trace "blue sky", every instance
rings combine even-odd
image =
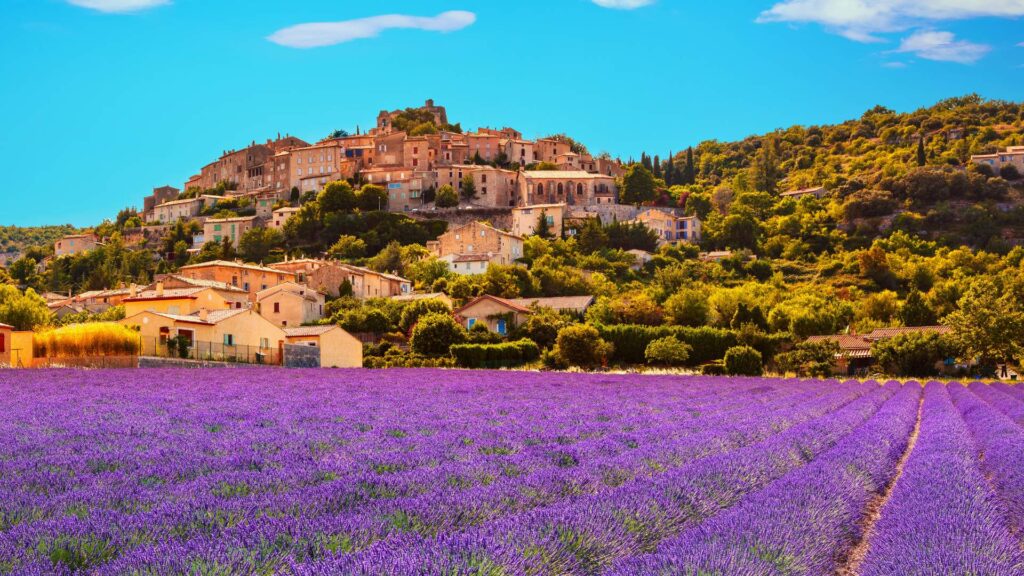
[[[308,0],[298,3],[264,0],[0,0],[0,79],[0,161],[8,178],[0,208],[0,224],[96,223],[125,206],[137,206],[154,185],[178,185],[223,151],[287,132],[313,142],[336,128],[370,127],[378,111],[419,104],[428,97],[448,107],[450,118],[466,127],[510,125],[533,137],[566,131],[592,149],[627,157],[646,151],[663,155],[707,139],[729,140],[790,125],[831,123],[854,117],[878,103],[905,112],[946,97],[976,92],[990,98],[1021,99],[1024,76],[1023,0],[522,0],[515,2],[460,0],[363,1]]]

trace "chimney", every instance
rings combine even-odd
[[[130,298],[134,298],[137,297],[138,291],[138,286],[134,283],[132,283],[129,288],[129,294]]]
[[[163,297],[164,295],[164,285],[163,281],[159,281],[156,285],[156,291],[157,297]]]
[[[199,312],[198,313],[199,319],[202,321],[208,321],[209,313],[208,309],[204,308],[200,308]]]

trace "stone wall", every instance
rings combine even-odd
[[[287,368],[319,368],[321,364],[320,353],[320,348],[311,346],[291,344],[284,344],[283,366]]]

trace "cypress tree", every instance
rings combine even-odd
[[[686,162],[682,178],[682,184],[695,184],[695,170],[693,152],[692,147],[688,147],[687,150]]]
[[[670,152],[665,163],[663,173],[663,177],[666,183],[666,186],[670,187],[675,184],[675,174],[674,157],[672,152]]]
[[[924,137],[920,135],[917,150],[917,162],[918,166],[925,166],[927,162],[927,157],[924,144]]]
[[[652,167],[652,171],[653,175],[657,178],[662,178],[662,167],[659,156],[655,155],[653,159]]]

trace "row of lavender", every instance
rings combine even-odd
[[[188,372],[163,371],[143,383],[122,381],[121,373],[48,373],[29,382],[0,381],[0,406],[9,416],[0,422],[0,573],[70,573],[521,574],[825,574],[852,569],[852,573],[1021,573],[1019,528],[1011,519],[1022,517],[1024,397],[1014,388],[925,386],[872,383],[660,378],[421,371],[341,374],[325,382],[322,373],[228,372],[196,384]],[[894,482],[918,421],[921,434],[877,523],[864,534],[868,504]],[[856,543],[868,544],[866,558],[848,557]]]

